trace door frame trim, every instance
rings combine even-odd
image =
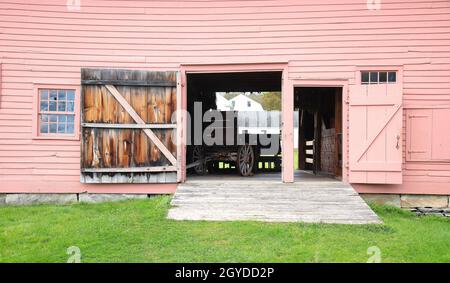
[[[348,90],[349,80],[331,80],[309,79],[292,79],[292,92],[295,87],[337,87],[342,88],[342,145],[342,182],[348,183],[348,147],[348,117]]]
[[[242,72],[282,71],[282,84],[281,88],[282,102],[281,110],[282,114],[282,137],[284,150],[282,150],[282,182],[293,182],[293,154],[286,154],[293,149],[293,89],[290,85],[288,74],[288,62],[272,62],[268,63],[241,63],[219,64],[180,64],[181,84],[181,111],[186,114],[187,104],[187,73],[219,73]],[[181,147],[181,173],[178,182],[185,182],[187,178],[186,175],[186,143],[187,119],[182,119],[181,117],[186,115],[179,115],[181,119],[179,124],[183,130],[181,132],[179,137],[181,142],[177,144]]]

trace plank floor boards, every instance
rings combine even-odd
[[[296,183],[285,184],[276,179],[264,177],[244,178],[229,176],[218,178],[214,176],[208,176],[193,178],[187,182],[179,185],[171,203],[173,207],[169,210],[168,218],[178,220],[207,220],[216,221],[245,220],[275,222],[337,223],[342,224],[377,224],[382,223],[378,217],[355,191],[350,185],[328,178],[307,175]]]

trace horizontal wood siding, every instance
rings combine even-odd
[[[0,0],[0,62],[1,66],[0,115],[0,177],[3,182],[32,182],[50,181],[63,184],[60,190],[72,189],[86,190],[86,186],[79,183],[80,142],[71,140],[32,140],[33,84],[63,84],[80,85],[80,68],[111,68],[176,71],[180,64],[203,63],[250,63],[289,62],[289,78],[294,79],[349,80],[349,84],[355,84],[356,66],[403,66],[404,82],[404,106],[450,104],[450,1],[414,0],[381,0],[381,10],[368,10],[365,0],[276,0],[232,1],[218,0],[174,1],[81,1],[81,10],[77,12],[67,8],[65,0]],[[424,193],[433,190],[429,184],[450,182],[450,164],[445,162],[407,162],[403,154],[404,183],[424,184]],[[390,192],[387,186],[377,186],[375,190]],[[406,135],[403,130],[403,150],[405,153]],[[105,129],[111,135],[115,130]],[[407,185],[401,188],[407,194]],[[113,162],[129,162],[127,159]]]

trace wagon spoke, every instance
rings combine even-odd
[[[192,159],[193,162],[196,162],[203,159],[203,153],[201,147],[197,146],[195,146],[193,150]],[[204,165],[202,161],[200,164],[194,167],[195,172],[198,174],[203,174],[204,172]]]
[[[253,149],[251,145],[244,145],[239,148],[238,153],[238,167],[241,175],[245,176],[249,176],[251,174],[254,162],[254,156]]]

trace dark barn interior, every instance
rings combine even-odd
[[[340,178],[342,174],[342,88],[328,87],[296,87],[294,90],[294,104],[295,110],[299,112],[298,119],[298,169],[303,170],[311,171],[316,174],[318,173]]]
[[[215,109],[215,92],[253,92],[276,91],[281,91],[281,72],[236,72],[232,73],[197,73],[187,74],[187,107],[189,114],[193,108],[194,102],[201,101],[206,108],[211,109]]]
[[[187,73],[187,110],[191,118],[187,131],[188,143],[186,154],[187,165],[189,170],[190,165],[194,162],[193,158],[196,148],[193,146],[203,142],[199,140],[198,134],[194,136],[195,128],[198,124],[195,120],[194,116],[201,117],[208,111],[217,109],[216,100],[216,92],[222,92],[226,93],[233,92],[281,92],[281,78],[282,72],[242,72],[220,73]],[[207,171],[213,171],[213,166],[217,170],[218,164],[212,166],[213,162],[208,162]],[[194,111],[194,106],[196,102],[202,102],[200,110],[197,105]],[[234,163],[223,165],[229,168],[234,168]],[[203,151],[210,149],[212,147],[203,147]]]

